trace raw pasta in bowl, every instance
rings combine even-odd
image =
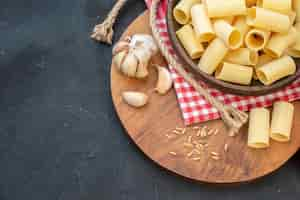
[[[167,20],[168,29],[173,47],[183,62],[202,80],[213,85],[226,92],[247,95],[260,95],[268,93],[281,88],[289,84],[293,81],[300,75],[300,71],[298,66],[300,54],[300,4],[298,0],[285,0],[283,1],[273,0],[169,0]]]

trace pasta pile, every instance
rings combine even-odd
[[[269,137],[276,141],[281,142],[287,142],[290,140],[290,136],[293,122],[294,106],[290,103],[282,101],[279,101],[274,103],[273,107],[271,123],[270,120],[270,111],[265,108],[255,108],[250,111],[249,125],[248,132],[248,146],[252,148],[265,148],[269,146]]]
[[[173,10],[174,19],[183,26],[176,31],[176,35],[189,56],[193,59],[199,59],[198,68],[207,74],[214,75],[217,79],[238,84],[249,85],[253,79],[258,79],[265,85],[270,85],[276,81],[293,74],[296,72],[296,65],[292,57],[300,58],[300,0],[180,0]]]

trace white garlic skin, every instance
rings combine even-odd
[[[146,48],[151,51],[154,56],[157,52],[158,54],[158,48],[152,36],[151,35],[143,34],[136,34],[132,36],[129,46],[131,47],[135,47],[139,46],[140,43],[142,43],[144,48]]]
[[[149,99],[147,95],[143,93],[139,92],[129,91],[127,91],[122,93],[123,100],[129,105],[137,108],[141,107],[147,104]]]

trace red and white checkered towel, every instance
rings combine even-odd
[[[177,96],[180,108],[182,112],[183,117],[185,125],[190,125],[196,123],[220,118],[218,111],[213,107],[201,96],[195,91],[193,87],[188,84],[175,70],[170,67],[174,84],[174,86]],[[272,105],[274,101],[280,100],[289,101],[294,101],[300,99],[300,78],[287,87],[281,90],[267,95],[255,97],[256,96],[241,96],[223,93],[223,92],[213,88],[209,87],[202,82],[198,83],[206,87],[210,94],[217,98],[219,100],[227,104],[230,104],[235,107],[243,111],[247,111],[252,108],[259,107],[267,107]],[[165,19],[167,8],[167,0],[162,0],[158,13],[157,18],[157,25],[160,30],[161,36],[164,40],[166,44],[169,48],[170,52],[174,54],[171,43],[170,42]],[[151,5],[152,0],[145,0],[148,7]]]

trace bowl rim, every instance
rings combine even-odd
[[[167,29],[173,49],[180,60],[183,64],[185,69],[189,71],[194,75],[197,80],[201,80],[218,89],[224,92],[240,95],[247,95],[256,96],[268,94],[276,91],[288,85],[297,79],[300,75],[299,59],[294,58],[296,65],[296,73],[277,81],[271,85],[262,85],[264,84],[256,85],[242,85],[231,83],[216,79],[214,76],[205,73],[200,70],[194,60],[190,58],[181,44],[176,35],[176,30],[175,26],[178,24],[174,18],[173,13],[173,9],[176,4],[179,0],[168,0],[167,12],[166,19]]]

